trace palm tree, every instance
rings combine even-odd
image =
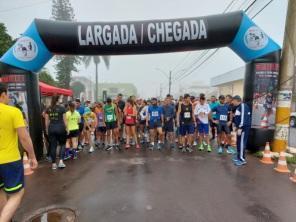
[[[88,68],[92,61],[95,65],[95,100],[99,99],[98,98],[98,66],[100,63],[102,58],[107,69],[109,69],[110,63],[110,56],[83,56],[82,58],[82,62],[84,63],[86,68]]]

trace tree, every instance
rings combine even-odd
[[[74,96],[75,98],[79,98],[81,93],[81,92],[85,92],[86,88],[85,87],[81,82],[73,82],[71,87],[73,91]]]
[[[72,71],[77,71],[76,65],[80,64],[80,60],[78,56],[57,56],[56,58],[57,64],[55,65],[57,77],[58,85],[63,88],[70,88],[70,86]],[[74,21],[75,16],[73,7],[71,5],[70,0],[53,0],[52,11],[52,17],[54,20],[61,21]]]
[[[2,23],[0,23],[0,57],[12,46],[14,42],[13,41],[11,37],[7,32],[7,30],[4,24]]]
[[[81,58],[83,59],[82,60],[85,65],[86,68],[88,68],[91,62],[93,62],[95,66],[95,79],[96,77],[95,86],[95,100],[99,99],[98,98],[98,66],[100,63],[102,58],[104,62],[106,67],[109,69],[110,63],[110,56],[85,56]]]
[[[58,85],[57,84],[53,77],[51,75],[48,71],[47,69],[42,69],[39,73],[39,80],[44,83],[54,86]]]

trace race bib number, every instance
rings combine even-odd
[[[220,121],[227,121],[227,115],[220,115]]]
[[[108,115],[107,116],[107,121],[112,121],[113,120],[113,116],[114,115],[110,114]]]
[[[189,112],[184,112],[184,118],[187,119],[191,118],[191,113]]]
[[[152,111],[152,117],[158,117],[159,116],[158,111]]]

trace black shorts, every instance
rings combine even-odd
[[[81,133],[82,132],[84,127],[84,123],[80,122],[79,125],[79,132]]]
[[[229,126],[226,124],[218,124],[217,129],[217,133],[220,134],[223,132],[227,133],[225,134],[230,134],[231,131],[230,130]]]
[[[21,191],[24,187],[24,168],[22,160],[21,160],[13,162],[4,164],[0,164],[0,189],[2,189],[8,194],[12,194]]]
[[[165,132],[174,132],[174,121],[172,120],[169,121],[164,123],[164,127],[163,128]]]
[[[215,123],[211,120],[210,121],[210,127],[212,128],[217,127],[217,124]]]
[[[141,120],[140,123],[140,125],[146,125],[146,120]]]
[[[69,138],[73,138],[78,137],[80,132],[78,131],[80,130],[71,130],[67,136],[68,140]]]
[[[106,122],[106,130],[112,130],[117,128],[118,126],[117,127],[117,122],[113,121],[115,122]]]
[[[97,127],[97,131],[98,133],[102,133],[105,134],[107,129],[105,128],[107,127]]]

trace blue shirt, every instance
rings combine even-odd
[[[163,108],[163,112],[164,118],[168,118],[173,119],[175,116],[175,109],[174,105],[165,105],[161,108]]]
[[[219,102],[213,102],[215,103],[211,103],[209,104],[212,112],[212,117],[213,119],[217,119],[217,116],[216,111],[213,110],[218,106],[219,106]]]
[[[83,116],[85,112],[85,107],[83,106],[81,106],[77,108],[76,111],[79,112],[80,116]],[[82,123],[84,121],[82,117],[81,120]]]
[[[229,105],[225,104],[221,104],[211,110],[214,112],[216,112],[216,117],[220,124],[226,124],[228,120],[228,115],[230,112],[231,111]]]
[[[161,116],[163,115],[163,110],[161,106],[154,106],[152,105],[148,107],[148,111],[150,118],[150,123],[156,122],[161,120]]]

